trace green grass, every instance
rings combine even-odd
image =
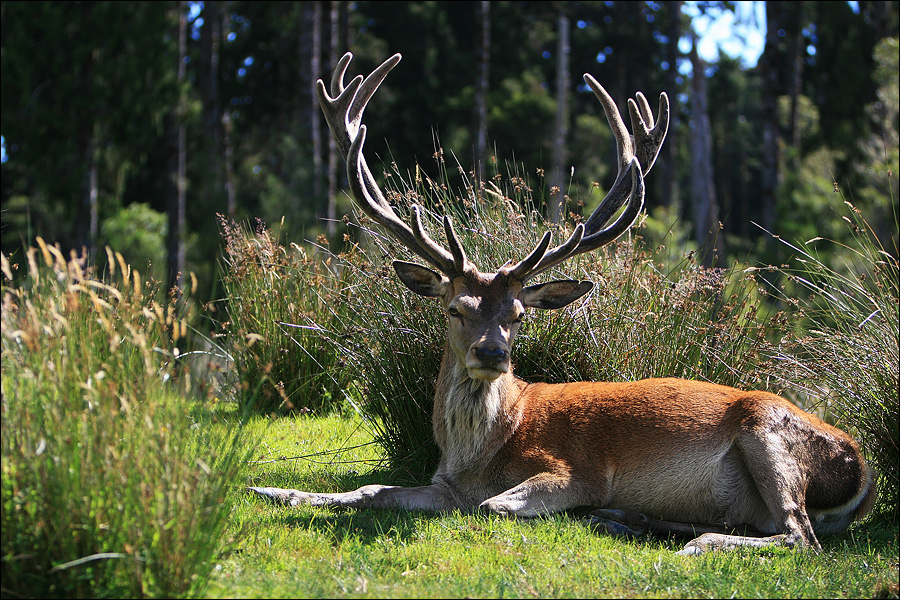
[[[562,515],[530,520],[511,520],[495,516],[347,510],[339,512],[305,506],[293,508],[275,506],[249,495],[239,495],[233,515],[233,525],[245,532],[233,554],[221,561],[208,593],[215,597],[393,597],[404,598],[463,597],[785,597],[890,597],[889,585],[897,586],[897,528],[861,523],[839,536],[823,539],[823,552],[750,549],[691,557],[675,556],[685,540],[623,540],[594,533],[582,523]],[[260,419],[248,425],[267,441],[250,470],[251,483],[320,491],[343,491],[370,483],[412,483],[384,466],[365,424],[354,418],[297,416],[272,420]]]

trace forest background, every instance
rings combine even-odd
[[[216,298],[222,242],[217,213],[240,221],[280,223],[284,243],[343,239],[342,216],[351,210],[343,179],[344,168],[312,92],[346,50],[354,51],[353,73],[368,72],[395,51],[404,57],[367,112],[369,164],[440,179],[436,151],[476,178],[522,176],[534,191],[535,206],[550,221],[590,212],[614,176],[615,146],[596,99],[581,81],[581,73],[592,73],[620,104],[640,90],[652,101],[664,90],[674,102],[669,138],[648,186],[646,235],[669,232],[668,243],[702,251],[708,265],[738,258],[778,263],[780,249],[763,230],[791,240],[842,239],[840,191],[863,211],[886,241],[895,230],[888,171],[896,173],[898,158],[898,2],[764,2],[764,11],[738,10],[735,2],[209,2],[2,2],[2,19],[2,164],[2,251],[10,257],[40,236],[65,250],[86,248],[102,264],[108,244],[149,275],[174,286],[190,271],[201,281],[200,298]],[[729,10],[743,16],[764,13],[763,22],[747,23],[765,34],[765,47],[757,64],[723,54],[707,64],[697,55],[695,17]]]

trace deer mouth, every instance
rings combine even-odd
[[[475,365],[467,365],[467,371],[470,378],[479,380],[494,381],[509,371],[509,364],[499,364],[495,366]]]

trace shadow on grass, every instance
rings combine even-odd
[[[449,520],[452,528],[464,528],[474,532],[481,529],[494,529],[492,523],[497,517],[473,512],[433,513],[429,512],[381,509],[338,509],[306,506],[294,508],[282,507],[269,518],[274,522],[279,522],[288,528],[315,531],[338,544],[350,540],[367,545],[388,538],[401,542],[416,540],[422,528],[423,520]],[[897,556],[898,531],[888,523],[867,521],[854,524],[846,532],[819,538],[825,554]],[[649,548],[662,547],[674,552],[682,549],[684,545],[696,536],[676,533],[662,534],[651,533],[637,537],[612,535],[602,532],[575,514],[558,513],[539,517],[507,520],[526,524],[530,523],[539,524],[562,519],[582,524],[591,534]],[[365,485],[397,480],[396,472],[389,469],[376,469],[361,475],[346,474],[332,476],[338,490],[348,491]],[[755,553],[778,554],[803,551],[780,547],[746,550]],[[321,473],[298,479],[297,483],[314,483]],[[270,501],[257,496],[257,502],[271,506],[277,506]],[[308,488],[294,486],[297,490]]]
[[[306,513],[281,515],[284,527],[315,531],[329,539],[333,544],[341,544],[349,540],[368,545],[382,541],[387,538],[402,542],[411,542],[419,537],[422,519],[439,519],[445,516],[421,511],[409,511],[397,512],[385,510],[343,511],[321,509],[314,514]]]

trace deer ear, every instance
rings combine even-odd
[[[526,308],[549,309],[554,309],[563,307],[583,296],[593,288],[593,283],[589,281],[562,280],[524,287],[520,293],[519,298]]]
[[[402,261],[394,261],[393,266],[401,281],[412,291],[422,296],[435,298],[443,296],[449,283],[447,278],[423,266],[413,263]]]

